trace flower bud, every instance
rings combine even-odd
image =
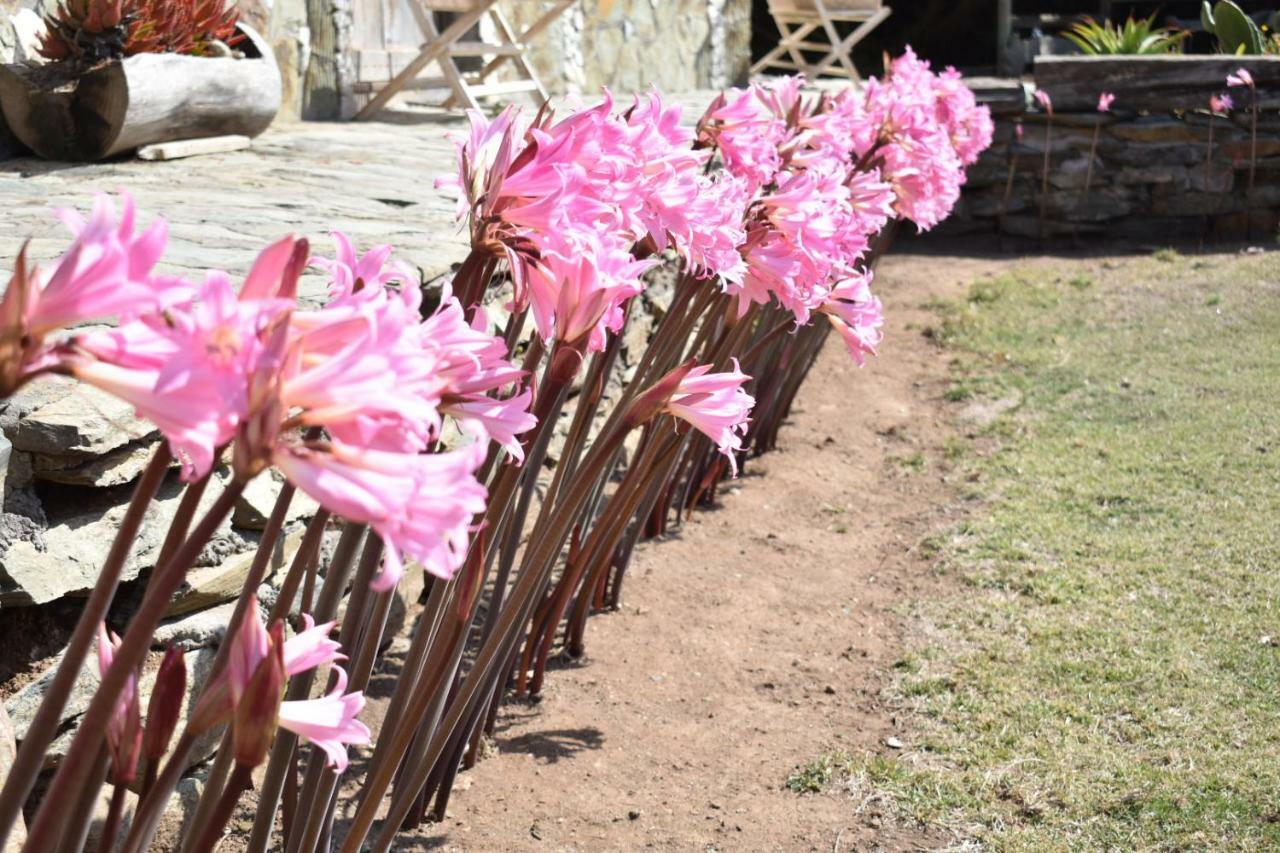
[[[233,753],[237,764],[248,767],[256,767],[266,759],[277,727],[285,679],[283,622],[278,621],[272,626],[270,650],[258,665],[247,685],[234,714],[233,723]]]
[[[625,416],[625,422],[630,428],[642,425],[662,411],[687,375],[696,365],[695,360],[690,359],[665,375],[649,388],[640,393],[632,402]]]
[[[162,758],[168,747],[180,716],[186,689],[186,664],[182,650],[170,644],[158,672],[154,688],[148,704],[143,752],[149,762],[157,762]]]

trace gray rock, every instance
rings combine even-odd
[[[223,604],[166,620],[157,627],[152,640],[152,648],[162,649],[171,644],[188,651],[199,648],[216,647],[222,640],[236,605],[236,601],[230,601]]]
[[[19,420],[9,432],[9,438],[17,449],[32,452],[85,458],[99,455],[154,433],[153,425],[135,417],[131,405],[107,393],[86,385],[77,385],[71,392],[30,412]]]
[[[203,610],[234,598],[239,595],[256,554],[256,549],[232,556],[218,565],[193,569],[187,574],[182,587],[175,595],[165,616],[172,617]],[[268,565],[267,577],[288,564],[300,545],[304,530],[299,526],[279,538]]]
[[[19,742],[25,737],[64,656],[60,654],[46,662],[44,670],[39,677],[29,682],[5,701],[4,709],[11,721],[15,739]],[[62,714],[62,720],[64,724],[77,719],[86,711],[99,682],[95,655],[91,651],[72,688]],[[65,744],[59,749],[55,749],[52,744],[45,757],[45,768],[56,766],[65,752]]]
[[[283,479],[273,470],[253,479],[236,502],[231,521],[235,526],[252,530],[262,530],[266,525],[267,520],[273,509],[278,495],[283,483]],[[286,516],[286,523],[314,516],[319,504],[300,491],[295,491]]]
[[[97,669],[96,654],[91,650],[64,708],[58,735],[46,751],[43,765],[47,769],[56,767],[65,757],[76,731],[79,718],[83,716],[100,682]],[[28,729],[61,659],[59,655],[40,678],[6,700],[5,708],[12,720],[19,742]],[[208,678],[217,648],[200,647],[186,652],[184,656],[187,670],[187,693],[175,732],[181,732],[185,726],[196,693],[202,689]],[[140,702],[144,714],[155,683],[156,674],[162,655],[154,652],[144,666],[139,683]],[[192,766],[206,760],[216,748],[220,732],[212,731],[198,738],[187,766]]]
[[[0,497],[5,493],[9,464],[12,453],[12,444],[0,433]]]
[[[8,543],[0,557],[0,605],[43,604],[66,595],[86,594],[95,581],[127,507],[127,497],[105,506],[79,506],[70,517],[53,519],[37,540],[18,538]],[[146,513],[137,538],[122,571],[122,580],[132,580],[145,570],[153,568],[160,547],[176,512],[182,491],[179,483],[169,483],[163,488]],[[223,479],[215,478],[203,496],[198,513],[207,510],[221,492]],[[230,521],[224,521],[221,530],[228,531]]]
[[[33,475],[37,479],[66,484],[99,487],[111,487],[125,484],[136,480],[146,467],[155,451],[156,441],[141,440],[124,445],[97,458],[84,462],[73,457],[33,454]]]

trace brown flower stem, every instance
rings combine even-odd
[[[554,637],[571,599],[588,567],[601,563],[607,565],[606,556],[611,554],[646,494],[648,484],[661,470],[661,460],[677,450],[682,440],[678,438],[669,439],[659,452],[656,441],[652,453],[630,468],[623,482],[610,500],[604,515],[592,530],[576,565],[566,569],[545,621],[531,631],[526,653],[526,668],[532,663],[533,674],[529,687],[529,694],[536,695],[540,692]]]
[[[1250,153],[1250,164],[1247,183],[1247,192],[1251,193],[1254,187],[1257,159],[1257,128],[1259,111],[1257,90],[1251,84],[1251,130]]]
[[[65,810],[66,823],[63,829],[63,835],[57,853],[80,853],[85,850],[98,799],[98,790],[107,778],[109,758],[109,750],[105,742],[97,755],[90,778],[98,784],[85,786],[78,801]],[[114,837],[104,833],[100,838],[100,849],[103,842],[112,843],[106,839]],[[113,793],[112,805],[116,799]]]
[[[298,550],[293,557],[268,619],[269,624],[277,620],[286,618],[290,613],[300,585],[305,575],[309,576],[308,567],[315,562],[330,515],[328,510],[319,508],[308,524]],[[310,608],[299,608],[299,613],[308,612]]]
[[[1003,235],[1007,222],[1009,205],[1011,198],[1015,179],[1018,160],[1018,152],[1014,150],[1011,154],[1002,201],[1000,213],[997,220],[999,232]]]
[[[1083,192],[1085,197],[1086,203],[1090,192],[1096,154],[1100,138],[1100,134],[1102,122],[1101,116],[1099,116],[1095,124],[1090,147],[1084,188]]]
[[[239,631],[248,608],[248,600],[265,578],[268,565],[288,514],[296,489],[292,484],[285,482],[278,494],[261,536],[254,558],[243,582],[241,590],[205,682],[207,686],[220,674],[230,653],[231,640]],[[210,820],[220,798],[222,787],[230,771],[231,731],[229,726],[224,733],[213,765],[207,778],[188,831],[188,844],[201,837],[201,831]],[[172,791],[162,791],[157,795],[167,798]]]
[[[185,728],[159,775],[152,790],[141,799],[135,813],[128,835],[122,848],[122,853],[138,853],[148,847],[155,830],[164,800],[156,795],[157,789],[172,790],[177,784],[185,768],[186,759],[195,745],[196,738]]]
[[[394,591],[374,592],[369,587],[379,569],[384,548],[381,538],[371,534],[367,540],[353,584],[353,590],[339,635],[339,642],[351,662],[349,692],[362,691],[367,684],[382,636]],[[330,814],[329,809],[339,776],[327,764],[327,756],[317,747],[312,747],[299,798],[297,815],[302,832],[299,850],[314,850]],[[328,691],[336,686],[336,673],[330,672]]]
[[[185,732],[171,754],[156,788],[143,797],[136,811],[125,849],[130,852],[144,849],[149,845],[168,798],[185,769],[196,739]],[[298,576],[304,567],[313,563],[323,536],[329,512],[320,508],[310,522],[278,596],[269,621],[284,617],[298,584]],[[206,790],[212,787],[220,788],[230,771],[227,735],[225,735],[206,782]],[[214,674],[221,671],[230,647],[227,641],[220,646],[205,685],[210,683]],[[257,566],[264,552],[260,550],[255,557],[254,566],[242,587],[242,599],[246,590],[255,590],[258,583],[250,583],[266,566]],[[243,605],[238,605],[231,621],[237,629],[243,618]],[[341,538],[334,555],[335,561],[342,557],[345,547]],[[272,518],[288,509],[280,510],[280,500],[284,494],[283,489],[272,512]],[[203,822],[210,814],[199,815],[199,807],[192,821],[193,829],[198,818]],[[198,838],[194,832],[189,832],[189,841]],[[225,637],[233,635],[230,624]],[[349,551],[355,547],[348,542]]]
[[[1052,113],[1046,116],[1044,150],[1042,170],[1041,193],[1039,205],[1039,234],[1041,240],[1045,239],[1046,231],[1047,202],[1049,190],[1049,180],[1051,157]]]
[[[99,853],[109,853],[113,847],[120,827],[125,797],[126,786],[116,783],[114,787],[106,819],[103,825],[98,848]]]
[[[154,630],[168,606],[169,601],[203,548],[232,509],[246,484],[236,479],[227,486],[171,560],[153,575],[143,600],[131,621],[111,667],[103,678],[83,717],[62,764],[53,779],[45,799],[29,832],[26,850],[36,853],[53,849],[60,834],[61,804],[71,801],[86,783],[93,757],[101,743],[118,698],[128,678],[140,665],[148,650]]]
[[[95,638],[98,625],[105,617],[116,591],[124,564],[133,545],[147,509],[163,481],[172,458],[167,443],[160,443],[139,481],[90,595],[86,600],[63,657],[32,722],[18,749],[0,794],[0,849],[4,849],[5,842],[42,767],[46,750],[56,735],[65,705]]]
[[[211,853],[221,838],[227,824],[233,815],[242,793],[251,783],[251,774],[252,768],[244,764],[237,763],[213,813],[213,816],[196,843],[194,849],[195,853]]]
[[[184,489],[173,519],[158,552],[155,567],[165,565],[185,539],[216,468],[216,462],[214,467],[202,477],[190,484]],[[220,450],[215,459],[221,459]]]
[[[1215,115],[1211,109],[1208,124],[1208,135],[1205,166],[1205,192],[1211,191],[1212,160],[1214,145],[1214,121]]]
[[[371,533],[365,540],[353,582],[338,640],[344,650],[351,650],[367,604],[374,594],[369,586],[378,572],[383,552],[382,541]],[[318,750],[312,749],[308,757],[308,766],[304,775],[297,806],[296,825],[301,832],[288,839],[286,850],[313,849],[320,827],[316,817],[324,768],[323,759],[317,762]],[[327,576],[318,608],[326,608],[325,622],[331,619],[336,612],[339,600],[346,587],[345,578],[331,586]],[[305,685],[303,696],[309,695],[316,671],[312,670],[297,676],[293,679]],[[334,590],[337,597],[331,603],[326,600],[326,594],[333,594]],[[294,752],[295,761],[300,757],[301,749],[295,745]],[[332,685],[334,676],[331,671],[329,680]]]
[[[533,570],[521,573],[512,590],[512,602],[504,608],[492,635],[481,647],[457,699],[452,703],[432,737],[423,759],[408,767],[405,778],[408,784],[403,796],[395,798],[377,846],[383,850],[405,817],[455,729],[469,712],[476,699],[488,693],[496,664],[507,659],[502,653],[528,615],[540,576]],[[619,428],[598,438],[582,465],[583,473],[570,484],[564,501],[566,512],[554,518],[550,528],[531,540],[526,565],[532,567],[548,565],[562,545],[577,506],[588,498],[595,479],[626,435],[627,428]],[[389,786],[400,756],[407,752],[414,728],[406,727],[398,732],[387,757],[395,757],[371,771],[366,781],[363,799],[354,816],[342,849],[348,853],[357,853],[371,829],[384,794]],[[419,690],[407,719],[421,720],[432,697]]]

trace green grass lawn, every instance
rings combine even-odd
[[[1030,268],[976,281],[963,304],[944,308],[940,338],[960,359],[950,397],[957,409],[987,406],[1003,414],[946,452],[973,507],[969,521],[940,543],[938,568],[957,579],[944,597],[910,605],[914,649],[900,664],[891,698],[908,712],[906,748],[886,758],[828,754],[789,780],[798,791],[841,781],[890,801],[898,815],[1001,850],[1280,849],[1280,255],[1189,257],[1163,252],[1152,257]]]

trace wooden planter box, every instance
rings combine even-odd
[[[1103,90],[1116,94],[1116,109],[1161,112],[1181,110],[1206,109],[1210,96],[1227,91],[1226,76],[1237,69],[1245,68],[1253,75],[1257,86],[1260,110],[1280,108],[1280,56],[1174,55],[1150,56],[1038,56],[1034,65],[1035,84],[1052,96],[1055,112],[1093,112]],[[1237,110],[1247,110],[1250,106],[1247,90],[1237,88],[1232,91]]]
[[[245,58],[194,57],[171,54],[141,54],[103,65],[71,80],[58,76],[54,66],[0,65],[0,106],[10,130],[24,144],[45,159],[83,162],[100,160],[151,143],[232,134],[256,136],[269,126],[281,105],[281,77],[272,52],[258,34],[243,24],[239,25],[247,38],[238,46]]]

